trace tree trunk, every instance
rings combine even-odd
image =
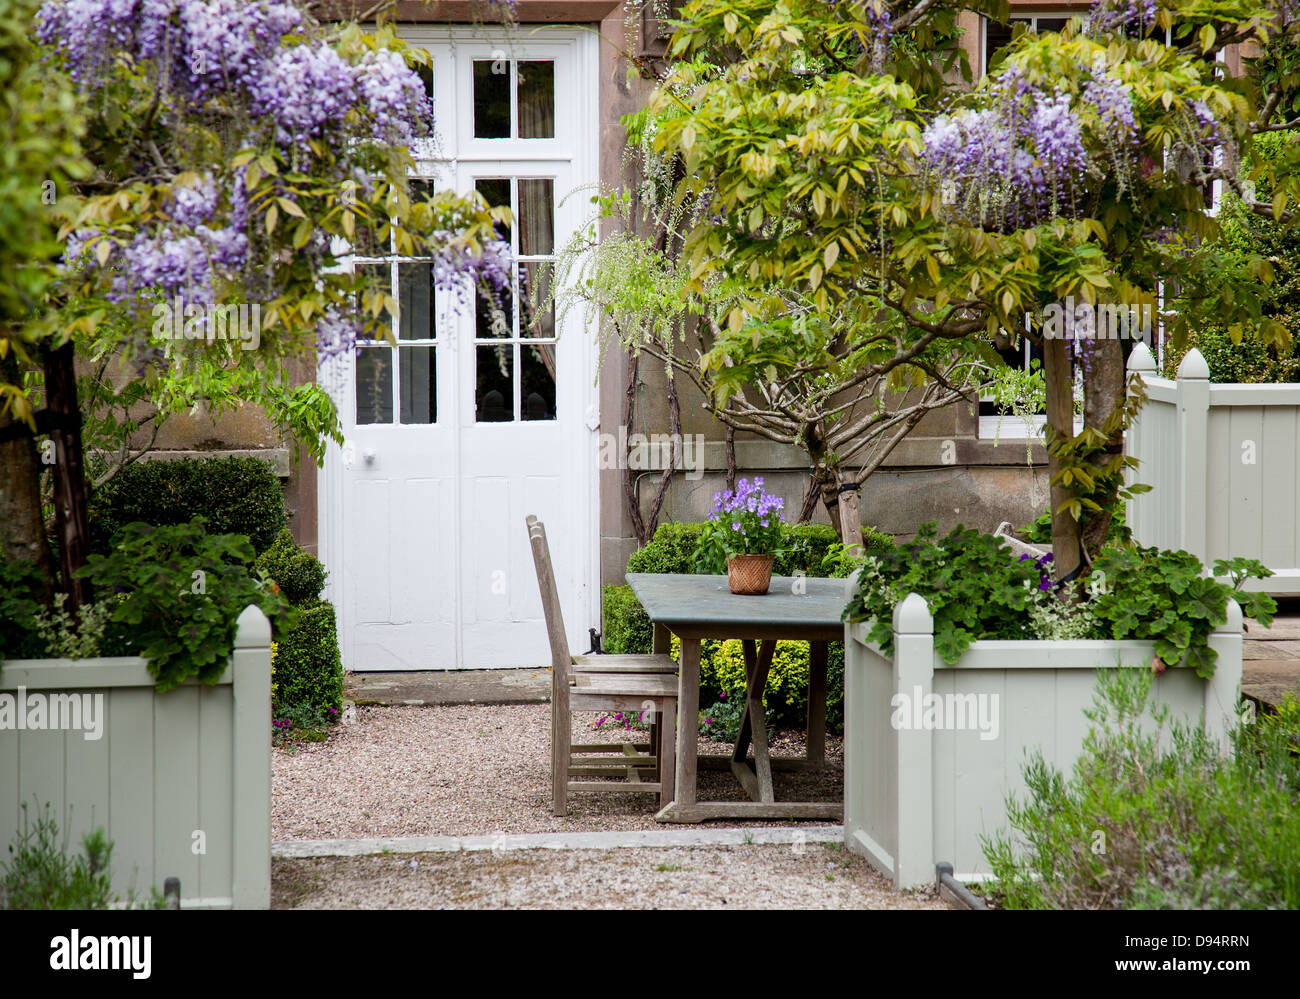
[[[1062,339],[1045,339],[1043,344],[1047,418],[1050,429],[1049,441],[1054,437],[1073,438],[1073,388],[1072,367],[1066,341]],[[1073,498],[1073,490],[1053,483],[1050,492],[1054,576],[1059,581],[1078,569],[1081,563],[1079,523],[1068,512],[1058,510],[1061,505]],[[1049,454],[1049,476],[1054,478],[1060,470],[1059,459]]]
[[[1122,344],[1118,339],[1084,341],[1085,359],[1084,406],[1085,425],[1100,429],[1111,415],[1125,403],[1125,368]],[[1112,506],[1116,498],[1113,492],[1105,496],[1093,497],[1104,507],[1101,512],[1084,511],[1081,539],[1090,558],[1104,546],[1112,521]],[[1092,462],[1100,467],[1113,460],[1123,450],[1123,432],[1121,428],[1111,435],[1105,452],[1096,456]]]
[[[0,531],[2,535],[4,557],[7,561],[34,565],[44,579],[43,595],[47,603],[53,592],[54,568],[46,537],[40,493],[40,463],[33,436],[22,436],[16,439],[0,442]],[[0,379],[11,385],[21,385],[21,373],[11,353],[7,358],[0,362]],[[0,429],[8,428],[16,422],[11,415],[0,415]]]
[[[838,476],[833,470],[823,465],[819,465],[820,488],[822,499],[832,526],[838,535],[843,536],[842,521],[840,503],[840,495],[838,491]]]
[[[862,548],[862,535],[859,504],[860,498],[860,483],[856,483],[849,477],[840,472],[836,477],[839,500],[840,522],[840,535],[847,551],[852,554],[859,554]],[[845,488],[852,484],[854,488]]]
[[[78,404],[73,345],[70,341],[56,350],[47,351],[44,358],[46,407],[58,422],[49,437],[54,445],[53,488],[60,561],[59,569],[63,591],[69,595],[65,606],[75,621],[78,609],[92,601],[93,596],[89,580],[76,578],[75,573],[86,564],[89,548],[88,508],[81,432],[82,422]]]

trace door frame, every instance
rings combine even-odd
[[[410,46],[464,47],[470,59],[485,45],[505,51],[510,59],[527,58],[534,53],[552,51],[571,60],[575,84],[573,121],[577,121],[569,158],[575,192],[600,183],[599,34],[588,27],[547,27],[530,30],[526,34],[481,26],[398,24],[398,35]],[[565,539],[564,549],[580,561],[577,603],[581,621],[565,621],[570,636],[601,628],[599,475],[596,458],[599,427],[599,396],[596,384],[598,346],[596,336],[589,335],[585,315],[575,309],[560,336],[581,337],[581,365],[574,368],[584,423],[574,431],[582,434],[580,476],[571,494],[582,509],[578,521],[586,527],[579,538]],[[357,457],[347,438],[342,446],[328,441],[324,466],[317,477],[318,556],[330,571],[324,595],[335,606],[339,621],[339,638],[345,669],[355,669],[354,631],[350,626],[349,573],[341,561],[346,550],[344,514],[348,467]],[[466,164],[484,160],[543,161],[556,159],[556,147],[545,140],[473,140],[464,156],[440,157],[457,176]],[[460,524],[462,520],[460,413],[453,441],[456,533],[454,543],[457,575],[463,564]],[[463,665],[464,592],[456,585],[454,661],[443,669],[483,668]],[[460,85],[467,78],[458,59],[454,59],[453,107],[458,107],[454,128],[463,135],[461,121],[469,106]],[[456,335],[445,347],[457,354],[456,371],[461,367],[459,352],[474,347]],[[557,205],[574,192],[555,190]],[[548,142],[546,149],[528,149],[528,142]],[[545,630],[539,631],[539,649],[545,650]],[[353,386],[347,386],[344,402],[351,403]],[[540,653],[538,666],[548,665],[547,657]],[[459,401],[463,386],[456,384],[455,395]],[[422,144],[412,152],[420,160]],[[440,104],[435,90],[435,116]],[[557,231],[557,248],[564,244]],[[580,448],[576,435],[572,447]],[[524,524],[516,527],[522,537]]]

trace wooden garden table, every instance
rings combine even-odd
[[[847,601],[845,579],[773,577],[767,595],[741,596],[730,593],[726,576],[629,573],[626,578],[654,625],[654,652],[669,653],[671,632],[680,638],[675,799],[655,816],[662,822],[696,822],[713,819],[843,819],[843,803],[776,801],[773,793],[772,770],[821,770],[825,753],[826,675],[828,642],[844,640],[842,613]],[[698,756],[700,653],[702,639],[742,639],[746,666],[746,703],[736,746],[731,757]],[[779,639],[810,642],[807,752],[803,760],[770,759],[762,697],[775,646]],[[731,769],[752,800],[744,802],[698,802],[696,778],[699,769]],[[752,768],[747,758],[751,740],[755,751]]]

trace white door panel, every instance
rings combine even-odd
[[[325,374],[344,420],[346,447],[330,447],[320,488],[321,552],[331,573],[329,595],[338,606],[345,667],[354,671],[547,666],[550,652],[523,518],[536,513],[546,524],[572,651],[587,650],[587,628],[597,622],[595,465],[587,415],[594,402],[595,345],[575,309],[559,328],[526,322],[531,313],[521,309],[505,330],[477,321],[475,308],[438,291],[431,329],[416,288],[399,324],[400,349],[364,347]],[[425,28],[403,33],[431,51],[439,138],[420,151],[420,173],[434,178],[435,187],[471,191],[483,179],[492,198],[508,197],[515,215],[511,234],[516,253],[524,252],[520,282],[526,281],[581,223],[586,197],[564,197],[596,176],[595,44],[581,33],[559,29],[504,43],[459,38],[454,30]],[[474,63],[500,59],[505,51],[512,134],[497,138],[474,137]],[[554,63],[554,121],[539,113],[522,88],[544,63]],[[395,293],[418,272],[408,267],[390,272]],[[519,133],[550,129],[554,136],[530,139]]]

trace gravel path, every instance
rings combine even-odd
[[[272,840],[490,834],[663,828],[652,819],[658,807],[657,795],[644,793],[577,794],[570,797],[570,815],[561,819],[550,815],[549,705],[406,707],[362,707],[355,726],[337,728],[329,741],[273,752]],[[842,801],[842,743],[828,737],[826,770],[821,774],[776,774],[776,798]],[[729,772],[705,773],[700,776],[701,800],[746,800],[743,791]],[[773,756],[800,756],[803,752],[801,732],[778,733],[773,740]],[[594,715],[575,717],[574,733],[583,741],[605,741],[589,727]],[[701,753],[728,753],[732,747],[700,740]],[[766,825],[791,825],[786,819]]]
[[[898,894],[863,860],[829,843],[799,846],[746,846],[622,849],[610,851],[524,851],[434,854],[274,861],[272,908],[325,909],[502,908],[581,909],[947,909],[931,888]]]

